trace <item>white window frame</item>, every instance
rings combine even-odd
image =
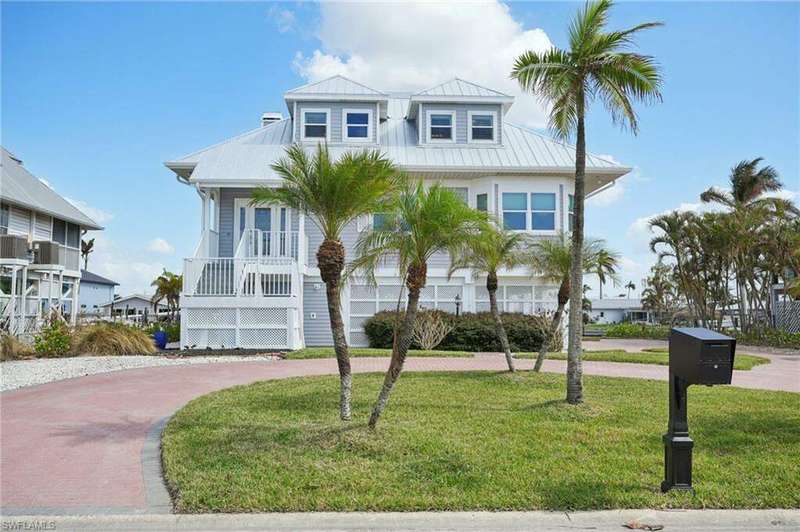
[[[530,200],[531,202],[530,192],[525,192],[514,190],[504,190],[500,192],[500,221],[503,227],[505,228],[504,216],[506,212],[515,213],[523,213],[525,220],[525,227],[522,229],[514,229],[508,228],[505,230],[516,232],[526,232],[531,230],[531,210]],[[526,197],[526,210],[516,209],[506,209],[503,200],[503,194],[524,194]]]
[[[453,110],[443,110],[431,109],[426,111],[426,120],[427,126],[426,133],[427,137],[426,139],[428,143],[437,144],[451,144],[456,142],[456,112]],[[451,118],[451,139],[433,139],[431,134],[432,124],[432,115],[449,115]],[[444,126],[434,126],[437,127],[446,127]]]
[[[559,211],[558,200],[558,195],[556,192],[544,191],[534,191],[529,192],[528,205],[529,214],[528,215],[528,224],[532,233],[538,235],[548,235],[555,234],[558,230],[558,215]],[[554,210],[546,210],[534,209],[533,202],[533,194],[550,194],[554,196]],[[533,224],[533,213],[550,213],[552,212],[554,221],[553,225],[553,229],[534,229]]]
[[[301,129],[300,133],[302,141],[318,141],[323,140],[323,137],[307,137],[305,133],[306,121],[306,113],[325,113],[326,119],[326,134],[324,138],[326,142],[330,142],[331,128],[331,110],[328,108],[301,108]],[[309,124],[312,125],[322,125],[320,124]]]
[[[493,144],[497,143],[498,119],[497,111],[472,111],[468,111],[467,128],[468,142],[472,143]],[[489,140],[485,139],[473,139],[473,132],[472,117],[475,116],[491,116],[492,118],[492,139]],[[479,126],[480,129],[490,129],[482,126]]]
[[[341,137],[344,142],[367,143],[373,143],[373,111],[370,109],[346,108],[342,110],[342,128]],[[358,113],[367,114],[368,118],[367,127],[367,137],[363,138],[359,137],[350,137],[348,134],[347,113]]]

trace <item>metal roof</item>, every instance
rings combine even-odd
[[[370,146],[380,150],[406,171],[427,175],[462,174],[477,174],[481,176],[492,173],[549,175],[558,174],[574,174],[574,147],[554,140],[527,128],[503,121],[503,145],[474,145],[419,146],[415,121],[404,119],[404,111],[408,104],[408,98],[389,98],[388,103],[388,118],[379,124],[379,144]],[[179,175],[197,183],[245,186],[279,178],[269,166],[285,154],[285,149],[291,142],[292,119],[285,119],[248,132],[165,164]],[[587,191],[592,192],[631,170],[593,154],[587,154]],[[354,149],[353,145],[336,144],[328,146],[332,157],[339,157],[346,151]],[[316,146],[308,145],[308,151],[314,150]]]
[[[84,228],[98,230],[103,228],[32,174],[23,166],[21,161],[4,148],[0,147],[2,154],[2,170],[0,178],[0,199],[77,224]]]
[[[152,296],[147,295],[143,294],[138,294],[134,293],[126,296],[117,298],[110,302],[100,305],[100,307],[107,307],[113,304],[115,307],[121,303],[128,301],[135,300],[139,300],[147,303],[148,304],[152,305]],[[167,308],[167,305],[162,303],[158,303],[159,308]]]
[[[118,286],[118,283],[86,270],[81,270],[81,283],[91,283]]]
[[[641,300],[637,298],[605,298],[603,299],[591,299],[592,309],[593,311],[600,310],[634,310],[642,308]]]
[[[297,97],[301,95],[350,96],[372,96],[386,99],[387,95],[350,79],[340,75],[337,75],[330,78],[309,84],[288,91],[284,94],[288,98]]]
[[[443,96],[466,97],[490,97],[513,98],[512,96],[500,92],[459,78],[454,78],[436,86],[426,89],[415,94],[414,96]]]

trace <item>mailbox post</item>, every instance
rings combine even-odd
[[[687,414],[687,390],[689,385],[694,384],[714,385],[731,383],[736,341],[732,338],[704,328],[673,328],[669,340],[669,414],[668,431],[663,437],[665,448],[665,478],[661,485],[662,493],[671,490],[692,490],[692,457],[693,441],[689,436]]]

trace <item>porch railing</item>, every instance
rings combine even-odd
[[[72,248],[62,245],[60,245],[59,262],[66,270],[79,271],[80,269],[80,249]]]
[[[300,287],[298,270],[292,259],[262,257],[196,258],[184,259],[184,277],[183,296],[190,297],[226,296],[231,297],[289,297],[296,296]]]
[[[235,256],[248,258],[259,257],[282,258],[289,258],[297,260],[299,255],[299,244],[300,240],[298,231],[265,231],[257,229],[246,229],[242,235]]]

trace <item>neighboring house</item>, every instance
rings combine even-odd
[[[591,299],[592,310],[588,313],[592,322],[602,324],[609,324],[625,322],[649,323],[653,322],[653,313],[647,310],[643,309],[641,300],[637,298],[612,298],[608,299]]]
[[[119,284],[87,270],[81,270],[81,279],[78,298],[79,302],[79,314],[83,316],[101,316],[103,304],[104,305],[113,301],[115,294],[115,288]]]
[[[126,296],[117,298],[100,306],[104,317],[131,317],[142,316],[146,314],[153,315],[154,310],[154,306],[152,302],[152,296],[140,294],[133,294]],[[159,302],[158,309],[158,313],[168,311],[168,305]]]
[[[304,214],[280,205],[250,206],[250,194],[254,186],[280,186],[281,180],[271,168],[291,143],[303,143],[311,153],[321,141],[327,143],[334,158],[351,149],[378,148],[413,178],[442,182],[475,208],[499,216],[508,228],[548,238],[570,229],[574,175],[574,148],[507,121],[505,115],[514,102],[511,96],[457,78],[415,94],[387,94],[339,76],[288,91],[284,96],[290,118],[266,112],[259,128],[164,164],[184,183],[195,189],[202,199],[201,237],[195,256],[184,260],[184,291],[181,298],[182,345],[293,349],[308,345],[331,345],[331,336],[324,288],[316,263],[316,252],[322,238],[319,230]],[[464,313],[489,309],[484,279],[462,270],[447,280],[449,259],[444,253],[430,259],[427,285],[420,300],[423,306],[453,312],[458,303]],[[350,344],[358,347],[368,344],[361,325],[376,311],[395,308],[402,283],[395,267],[389,264],[377,272],[378,290],[368,287],[363,280],[352,279],[342,293],[343,315]],[[499,302],[503,309],[531,313],[555,308],[556,286],[531,278],[526,268],[500,272]],[[631,169],[591,154],[587,156],[587,193],[591,195],[609,186]],[[346,228],[342,237],[349,257],[353,257],[355,239],[373,223],[372,217],[363,217]]]
[[[76,302],[80,281],[80,241],[86,230],[98,230],[102,228],[25,168],[20,159],[1,147],[2,165],[0,191],[0,326],[14,334],[27,334],[37,330],[51,309],[59,309],[68,321],[75,323],[78,308]]]

